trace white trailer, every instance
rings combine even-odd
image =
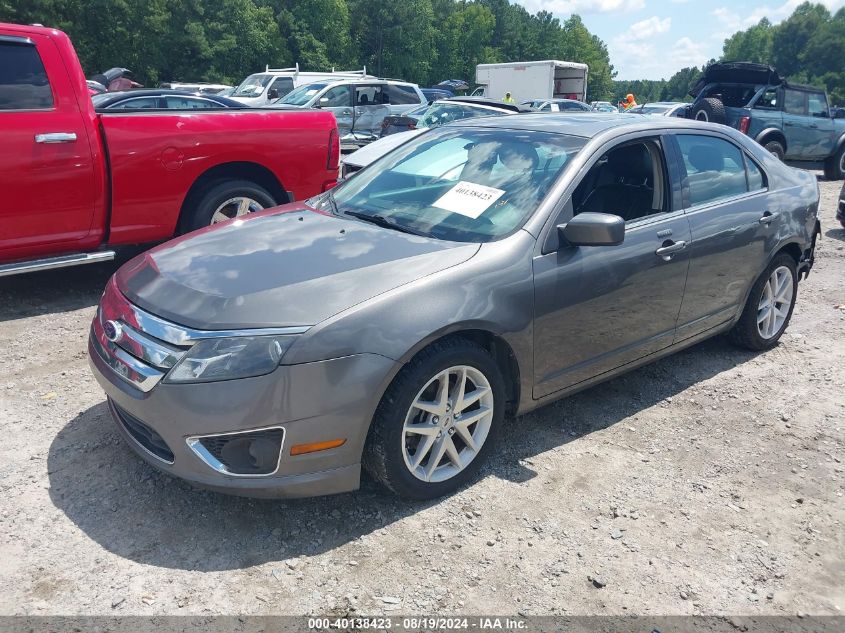
[[[487,64],[479,64],[476,68],[476,82],[481,87],[472,93],[477,96],[481,95],[494,99],[501,100],[508,91],[516,102],[538,99],[571,98],[586,102],[588,66],[581,63],[553,60]]]

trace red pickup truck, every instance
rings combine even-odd
[[[155,242],[251,211],[315,195],[335,185],[340,151],[335,118],[330,112],[288,112],[276,110],[125,110],[95,111],[78,58],[67,35],[51,28],[0,24],[0,267],[0,276],[112,259],[114,246]]]

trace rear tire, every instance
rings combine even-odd
[[[405,498],[422,500],[438,497],[455,491],[473,479],[493,448],[504,417],[505,403],[505,385],[498,365],[484,348],[466,339],[453,338],[438,342],[422,351],[399,373],[382,398],[374,416],[363,455],[363,465],[372,476],[393,492]],[[442,411],[437,407],[443,393]],[[465,392],[459,392],[459,384],[464,384]]]
[[[785,150],[783,146],[780,142],[776,141],[769,141],[765,143],[764,148],[776,157],[778,160],[783,161],[785,157]]]
[[[195,195],[187,202],[179,233],[185,233],[209,226],[215,223],[267,208],[276,206],[277,202],[267,190],[253,182],[239,179],[214,181]]]
[[[836,153],[825,161],[824,170],[825,178],[830,181],[845,180],[845,157],[845,144],[836,151]]]
[[[797,269],[795,261],[792,256],[786,253],[777,255],[753,285],[741,317],[729,334],[732,341],[739,346],[756,351],[766,350],[775,346],[790,322],[797,296]]]
[[[695,120],[723,124],[727,123],[727,119],[723,103],[719,99],[711,98],[704,98],[693,106],[692,117]]]

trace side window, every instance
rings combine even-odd
[[[0,47],[0,110],[47,109],[53,107],[53,96],[46,72],[35,46],[29,43],[1,42]]]
[[[747,186],[744,161],[741,151],[733,144],[720,138],[694,135],[677,135],[677,139],[686,173],[685,181],[689,192],[689,205],[694,206],[711,203],[723,199],[747,193]]]
[[[270,86],[275,89],[276,89],[280,98],[285,96],[293,90],[294,86],[293,79],[289,77],[277,77]]]
[[[668,211],[667,181],[664,174],[661,146],[655,139],[615,147],[602,156],[591,168],[573,193],[572,200],[574,213],[593,212],[606,213],[620,216],[627,222]]]
[[[810,116],[818,118],[829,118],[829,111],[826,96],[822,93],[808,93],[808,109]]]
[[[166,99],[166,103],[165,107],[169,109],[179,109],[183,110],[188,109],[198,109],[219,108],[223,106],[207,99],[201,99],[189,98],[178,96],[169,96],[164,99]],[[136,105],[128,107],[140,107]]]
[[[421,100],[412,86],[402,85],[389,84],[387,87],[390,104],[398,105],[419,104]]]
[[[159,109],[159,97],[139,97],[125,100],[109,107],[108,109]]]
[[[778,88],[774,87],[771,87],[764,90],[764,91],[755,103],[754,108],[761,109],[779,109],[780,103],[778,98],[779,94]]]
[[[386,100],[386,94],[383,94],[383,86],[357,86],[355,89],[355,102],[356,106],[363,106],[380,105],[385,103],[389,103],[389,99]]]
[[[351,90],[349,85],[341,85],[329,89],[320,100],[320,105],[323,107],[347,107],[350,105],[351,95]]]
[[[805,93],[800,91],[792,90],[785,90],[784,107],[784,112],[789,114],[804,115],[806,114]]]
[[[748,188],[750,192],[753,192],[767,187],[767,183],[765,175],[756,163],[746,155],[745,158],[746,166],[748,177]]]

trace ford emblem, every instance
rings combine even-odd
[[[113,342],[117,342],[122,336],[122,327],[119,322],[110,320],[105,322],[103,326],[105,336],[109,341]]]

